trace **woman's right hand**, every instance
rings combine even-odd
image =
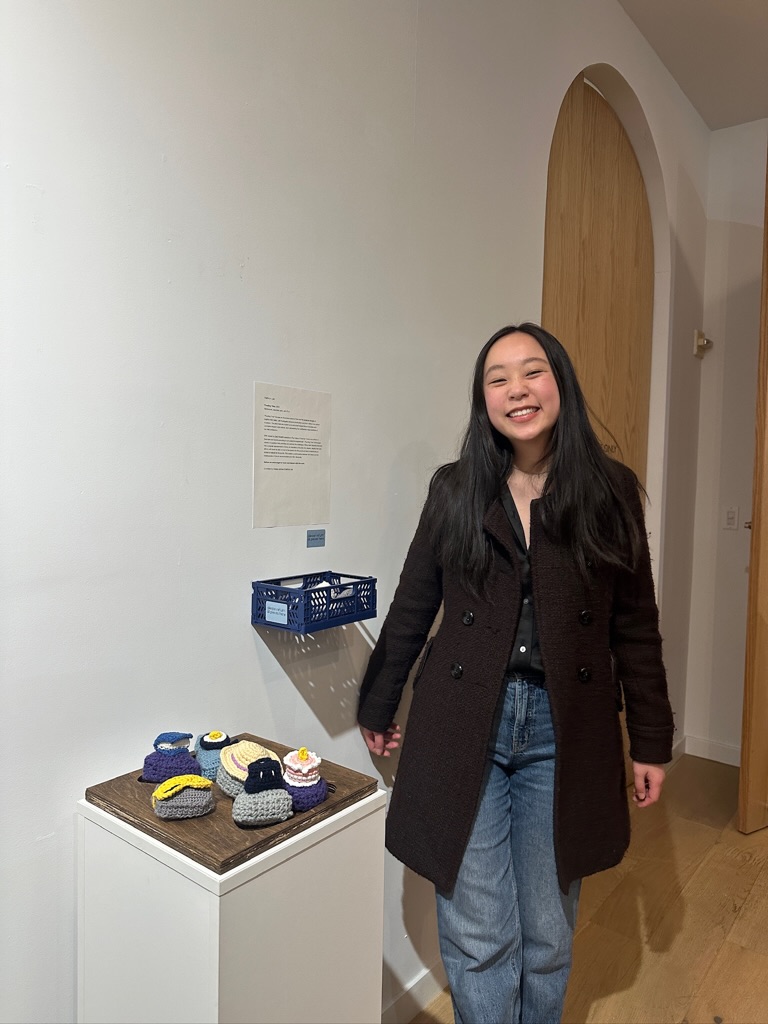
[[[378,732],[359,726],[361,734],[370,752],[378,756],[389,757],[391,751],[398,747],[401,736],[400,728],[393,722],[385,732]]]

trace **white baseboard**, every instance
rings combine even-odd
[[[726,764],[736,766],[740,766],[740,746],[721,743],[705,738],[686,735],[684,741],[684,753],[696,756]]]
[[[382,1024],[408,1024],[414,1017],[425,1009],[447,986],[447,980],[442,963],[438,962],[433,968],[425,968],[421,975],[389,1006],[382,1013]]]

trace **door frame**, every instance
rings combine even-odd
[[[747,631],[739,788],[738,829],[747,833],[768,826],[768,745],[764,739],[768,734],[768,523],[763,523],[763,510],[768,509],[768,355],[768,154],[766,164],[766,201],[764,221],[759,351],[758,359],[755,444],[747,617]]]

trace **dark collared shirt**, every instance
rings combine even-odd
[[[516,549],[518,555],[522,584],[522,601],[515,639],[508,665],[508,674],[516,674],[529,678],[541,678],[543,682],[544,673],[534,612],[533,591],[530,557],[522,524],[514,500],[507,486],[502,489],[502,503],[513,529]]]

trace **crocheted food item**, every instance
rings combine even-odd
[[[221,751],[224,747],[234,743],[227,734],[219,731],[212,731],[203,735],[198,736],[195,742],[195,755],[204,777],[215,781],[220,764]]]
[[[188,749],[189,745],[189,741],[192,737],[192,733],[185,733],[174,731],[161,733],[155,740],[154,745],[155,749],[161,749],[165,750],[174,749]]]
[[[152,805],[156,816],[165,819],[185,819],[204,815],[215,809],[212,790],[213,783],[198,774],[188,774],[171,778],[158,785],[152,793]]]
[[[243,790],[234,800],[232,812],[234,823],[242,828],[256,828],[285,821],[293,815],[292,799],[284,787],[280,763],[275,757],[262,757],[249,765],[248,771]]]
[[[310,786],[316,784],[320,777],[319,769],[322,759],[312,751],[305,747],[287,753],[283,759],[285,767],[284,776],[286,783],[295,786]]]
[[[153,752],[145,757],[141,779],[148,782],[163,782],[176,776],[191,774],[201,775],[201,767],[188,749],[189,741],[192,737],[192,733],[164,732],[155,739]]]
[[[243,784],[248,774],[248,766],[260,758],[267,757],[278,760],[277,755],[272,751],[262,745],[252,741],[242,740],[224,747],[221,751],[219,768],[216,777],[217,784],[225,794],[233,798],[239,795],[243,790]]]
[[[288,753],[283,760],[285,766],[284,775],[285,789],[291,797],[294,811],[299,812],[308,810],[327,799],[328,789],[326,780],[320,776],[319,769],[322,759],[304,746]]]

